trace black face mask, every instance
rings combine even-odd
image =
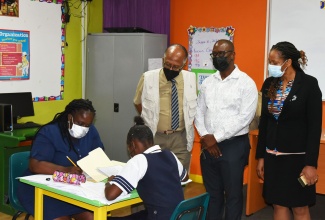
[[[214,57],[213,60],[213,64],[216,69],[221,72],[225,70],[229,67],[229,64],[227,60],[227,57]]]
[[[179,75],[180,71],[171,70],[167,68],[163,68],[163,70],[167,80],[170,81]]]

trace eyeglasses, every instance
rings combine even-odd
[[[181,71],[183,67],[184,66],[173,66],[173,65],[168,63],[164,63],[164,67],[168,69],[171,69],[175,71]]]
[[[214,52],[210,54],[211,58],[219,57],[223,57],[227,54],[225,53],[234,52],[232,51],[217,51],[219,52]]]

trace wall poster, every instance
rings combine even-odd
[[[29,67],[30,61],[29,57],[30,51],[29,40],[30,42],[30,36],[29,31],[7,30],[0,30],[0,80],[28,80],[30,76],[29,71]]]
[[[215,42],[221,39],[225,39],[229,40],[233,42],[233,38],[235,29],[231,26],[216,28],[218,27],[208,27],[210,28],[202,27],[198,27],[190,26],[187,30],[189,38],[189,47],[188,70],[196,73],[198,86],[197,87],[200,91],[200,86],[205,78],[206,78],[211,74],[216,72],[213,66],[212,61],[210,54],[212,52],[213,46]]]

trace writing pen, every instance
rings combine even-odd
[[[70,156],[66,156],[69,161],[76,167],[78,166],[68,157]]]

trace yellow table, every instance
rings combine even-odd
[[[119,202],[108,205],[99,202],[99,201],[87,199],[83,197],[70,193],[56,189],[46,185],[22,179],[20,181],[35,187],[35,213],[34,220],[43,220],[43,201],[44,195],[66,202],[75,205],[89,210],[94,212],[94,220],[107,219],[107,212],[135,204],[141,203],[143,201],[139,197],[136,191],[131,192],[131,197],[126,199]]]

